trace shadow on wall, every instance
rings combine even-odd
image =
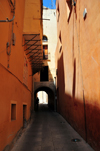
[[[72,91],[73,99],[75,98],[75,92],[76,80],[75,81],[76,77],[76,59],[74,59],[74,66],[73,79],[73,87]]]
[[[83,91],[83,99],[79,99],[75,98],[75,94],[76,76],[76,61],[74,58],[73,73],[73,77],[72,96],[65,92],[65,82],[64,71],[63,56],[63,52],[59,60],[58,61],[58,67],[57,84],[57,111],[70,123],[73,127],[88,143],[97,151],[99,151],[100,149],[100,107],[99,109],[97,104],[93,105],[91,104],[92,100],[85,100],[84,93]],[[90,104],[88,103],[89,101],[90,103]],[[95,101],[96,103],[96,100]]]
[[[64,111],[62,105],[61,107],[62,103],[64,103],[64,97],[61,96],[64,96],[65,87],[65,83],[64,79],[65,81],[64,72],[63,58],[63,52],[62,54],[59,61],[58,60],[58,65],[57,70],[58,68],[57,77],[57,110],[58,112],[62,112],[64,115]]]

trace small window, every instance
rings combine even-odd
[[[56,69],[56,75],[58,75],[58,69]]]
[[[62,43],[61,32],[61,30],[59,36],[60,43]]]
[[[72,0],[66,0],[67,12],[67,19],[68,23],[71,15],[72,9]]]
[[[27,105],[23,105],[23,120],[27,119],[26,118],[27,112]]]
[[[16,120],[16,104],[11,104],[11,120]]]
[[[48,45],[43,45],[43,59],[46,60],[48,59]]]
[[[61,32],[60,30],[59,39],[59,52],[63,51],[62,50],[62,40],[61,36]]]
[[[42,40],[45,42],[49,41],[47,40],[49,39],[45,36],[44,35]]]
[[[59,8],[59,4],[58,3],[57,12],[57,22],[59,22],[60,12]]]

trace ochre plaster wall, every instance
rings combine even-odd
[[[23,104],[28,106],[27,107],[27,111],[26,118],[27,121],[30,117],[31,104],[32,88],[32,71],[31,66],[24,51],[24,47],[22,47],[23,42],[24,44],[22,33],[23,35],[23,22],[24,14],[25,0],[20,0],[22,1],[16,1],[15,17],[14,22],[14,26],[13,31],[16,36],[16,40],[15,45],[14,47],[11,43],[11,54],[7,56],[7,51],[6,43],[11,41],[12,26],[12,22],[8,23],[0,23],[0,116],[0,151],[2,151],[6,145],[9,145],[17,133],[23,125]],[[7,16],[10,20],[13,16],[13,13],[11,13],[11,8],[8,1],[4,1],[2,0],[1,3],[3,7],[2,11],[0,11],[0,19],[6,19]],[[11,103],[16,104],[16,120],[11,121]],[[27,67],[24,59],[26,58],[27,60]],[[26,83],[23,78],[25,75],[26,77]],[[9,67],[8,69],[8,65],[9,63]],[[10,46],[8,50],[9,51]]]
[[[43,31],[42,26],[42,0],[34,0],[34,3],[33,0],[25,0],[25,11],[26,9],[24,19],[24,25],[23,32],[26,34],[31,34],[29,33],[33,34],[31,33],[35,34],[40,33],[40,39],[42,40],[42,29]],[[42,45],[42,41],[41,42]]]
[[[58,9],[58,2],[59,4],[59,13],[60,11],[59,20],[57,24],[58,39],[56,53],[55,52],[56,59],[56,68],[58,69],[57,80],[57,92],[58,100],[57,102],[58,110],[68,121],[81,135],[95,150],[99,151],[100,147],[100,100],[100,67],[99,69],[100,63],[100,51],[99,53],[100,45],[100,25],[99,27],[100,21],[100,0],[95,1],[91,0],[92,1],[77,0],[75,8],[73,5],[71,15],[68,22],[67,19],[67,6],[66,8],[67,2],[64,0],[57,0],[56,5]],[[61,52],[59,52],[60,48],[59,39],[60,32],[61,32],[62,48]],[[85,7],[87,10],[87,15],[85,19],[83,19],[83,14]]]

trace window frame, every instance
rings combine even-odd
[[[48,40],[47,36],[43,35],[42,41],[44,42],[48,42]],[[45,38],[45,39],[44,40],[44,38]]]
[[[43,60],[48,60],[48,45],[46,44],[44,45],[43,46]],[[47,55],[45,54],[45,50],[47,50]],[[46,49],[46,47],[47,47],[47,48]]]

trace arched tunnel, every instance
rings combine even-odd
[[[48,87],[43,86],[38,88],[37,88],[34,93],[34,103],[37,97],[37,93],[40,91],[45,91],[48,95],[48,107],[52,109],[53,111],[54,109],[55,99],[55,95],[53,90]],[[35,103],[34,106],[35,108]]]

